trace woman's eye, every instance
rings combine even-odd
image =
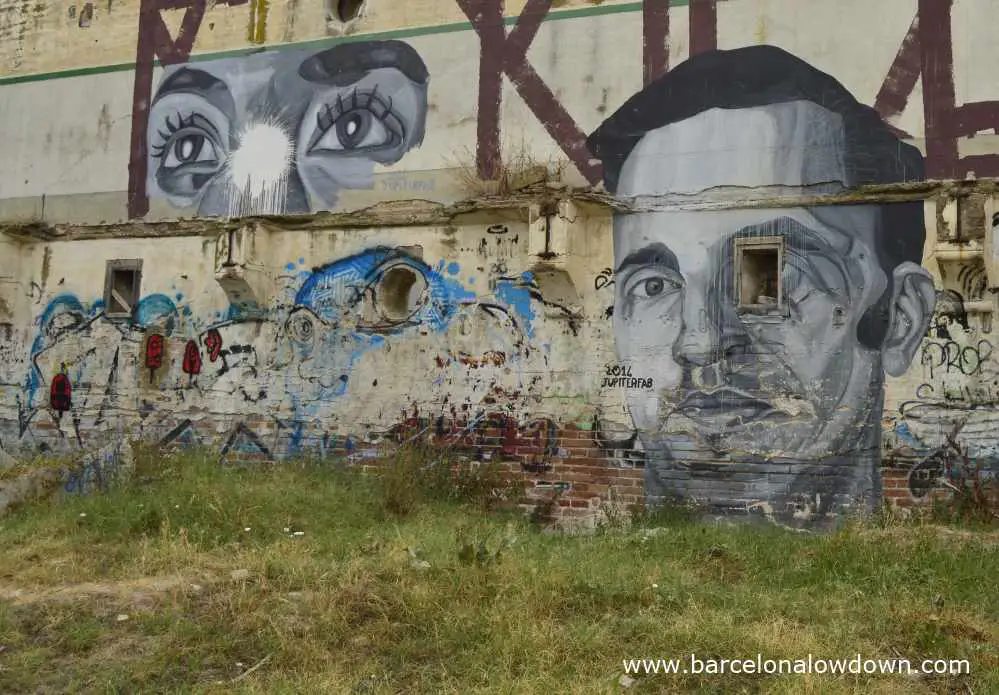
[[[173,168],[192,163],[216,163],[219,159],[213,142],[204,134],[196,132],[182,132],[176,134],[167,146],[163,161],[163,167]]]
[[[334,119],[330,113],[321,113],[318,119],[318,123],[321,133],[309,152],[326,152],[360,150],[381,147],[393,142],[393,133],[379,117],[367,108],[357,108],[340,115]]]
[[[152,146],[151,154],[161,160],[160,168],[170,171],[180,169],[189,165],[197,165],[199,171],[218,167],[222,159],[216,130],[209,120],[197,113],[188,116],[176,115],[176,124],[171,116],[164,119],[163,128],[157,131],[159,141]]]

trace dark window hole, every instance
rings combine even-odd
[[[364,6],[364,0],[335,0],[335,12],[338,20],[345,23],[356,19]]]

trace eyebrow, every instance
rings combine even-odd
[[[184,67],[169,76],[161,83],[151,104],[153,106],[166,96],[173,94],[186,94],[200,97],[215,107],[229,118],[234,119],[236,110],[234,100],[228,87],[222,80],[202,70]]]
[[[422,85],[428,82],[429,72],[423,60],[414,48],[403,42],[395,40],[386,41],[367,41],[337,45],[314,54],[303,60],[299,68],[299,75],[304,79],[311,82],[335,86],[347,86],[357,82],[368,73],[379,68],[394,68],[403,73],[410,81]]]
[[[625,257],[615,270],[615,274],[619,274],[624,270],[633,266],[645,267],[650,266],[658,266],[665,267],[679,273],[680,272],[678,260],[674,253],[662,243],[657,243],[646,246],[631,253]]]
[[[853,244],[853,238],[849,239],[847,248],[842,251],[834,246],[818,231],[808,227],[790,217],[779,217],[761,224],[743,228],[733,235],[731,239],[743,239],[761,236],[776,236],[784,239],[790,249],[800,256],[806,265],[812,270],[813,280],[827,286],[826,278],[810,259],[811,254],[820,255],[830,261],[839,273],[844,284],[843,290],[849,292],[850,275],[847,256]],[[833,292],[832,288],[826,286],[819,288],[826,292]],[[842,231],[834,233],[842,235]]]
[[[762,236],[781,237],[796,250],[823,253],[837,257],[844,258],[852,249],[854,241],[851,237],[838,230],[829,230],[833,234],[847,239],[847,247],[841,250],[835,246],[818,231],[809,227],[790,217],[778,217],[763,223],[746,227],[734,233],[730,239],[742,239]]]

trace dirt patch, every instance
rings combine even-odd
[[[40,588],[20,588],[7,585],[0,585],[0,600],[7,601],[16,606],[20,606],[54,602],[69,602],[91,598],[108,598],[117,599],[139,606],[147,605],[154,602],[164,594],[174,591],[182,591],[186,593],[199,593],[218,580],[210,576],[191,576],[169,575],[171,576],[152,577],[116,582],[92,582]]]
[[[939,538],[962,542],[977,541],[989,546],[999,546],[999,531],[982,531],[954,528],[938,525],[911,526],[902,525],[888,529],[872,529],[863,531],[864,535],[885,537],[902,542],[914,543],[920,539],[920,531]]]

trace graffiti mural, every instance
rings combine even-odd
[[[456,260],[423,261],[421,247],[375,246],[310,269],[302,258],[286,264],[267,312],[249,317],[230,310],[207,315],[193,310],[177,287],[140,298],[130,317],[109,318],[101,301],[87,302],[67,293],[52,298],[37,318],[30,356],[31,368],[18,395],[20,432],[12,440],[21,448],[88,449],[127,424],[141,436],[173,447],[217,442],[224,454],[281,458],[311,451],[330,452],[346,446],[359,457],[372,446],[398,423],[397,403],[417,402],[439,422],[432,428],[424,414],[421,434],[485,460],[495,445],[508,455],[527,457],[523,465],[544,472],[558,449],[554,421],[527,411],[528,400],[537,397],[550,350],[533,342],[545,302],[531,273],[491,278],[474,291],[476,271],[467,276]],[[502,431],[497,439],[485,433],[486,427]]]
[[[463,304],[475,303],[476,297],[454,280],[409,254],[396,249],[376,248],[305,273],[305,281],[295,295],[292,308],[284,324],[279,345],[279,355],[293,365],[302,384],[309,386],[305,397],[322,400],[346,392],[350,372],[357,359],[366,352],[386,346],[385,336],[402,334],[423,327],[436,332],[446,329]]]
[[[891,427],[886,433],[884,444],[885,457],[897,464],[911,465],[907,479],[909,491],[914,500],[924,500],[942,487],[954,486],[968,471],[975,471],[982,481],[994,480],[999,469],[999,446],[994,435],[999,423],[999,368],[996,363],[990,331],[983,328],[991,317],[980,314],[975,318],[967,311],[964,295],[953,289],[940,290],[931,326],[921,345],[918,363],[910,372],[913,386],[905,390],[907,397],[886,414]]]
[[[653,391],[627,390],[626,398],[646,454],[646,495],[653,503],[667,497],[693,498],[724,514],[757,508],[787,523],[815,526],[860,498],[870,505],[879,499],[880,419],[884,374],[901,375],[916,355],[932,314],[935,298],[932,278],[920,265],[925,233],[921,203],[787,208],[766,210],[686,211],[655,203],[672,194],[695,194],[732,187],[830,194],[863,184],[915,181],[924,177],[918,150],[901,142],[871,108],[862,105],[836,80],[777,47],[757,46],[729,51],[708,51],[692,58],[638,92],[589,137],[590,149],[603,161],[607,190],[651,204],[651,212],[616,215],[614,225],[615,288],[614,337],[622,363],[655,380]]]
[[[114,66],[91,86],[96,119],[45,108],[16,82],[44,77],[38,64],[3,79],[15,111],[37,120],[38,138],[13,138],[3,183],[17,210],[36,197],[42,221],[74,230],[43,239],[45,227],[25,226],[20,261],[0,265],[0,291],[11,275],[18,332],[0,339],[0,431],[3,449],[92,446],[98,433],[132,417],[141,435],[171,446],[216,442],[224,453],[280,458],[310,450],[364,460],[379,441],[425,439],[483,461],[497,455],[517,459],[524,474],[563,476],[568,455],[645,477],[647,500],[692,499],[721,514],[756,513],[799,526],[818,526],[858,499],[869,505],[880,498],[879,458],[908,461],[911,497],[924,500],[953,466],[940,450],[956,425],[968,454],[995,467],[999,393],[990,307],[997,285],[977,232],[984,179],[999,172],[994,130],[999,102],[988,98],[988,34],[966,23],[991,11],[979,0],[925,0],[838,8],[845,25],[879,19],[876,34],[853,33],[826,51],[828,27],[810,15],[792,26],[761,3],[651,0],[568,8],[543,0],[445,0],[445,8],[468,22],[404,27],[407,43],[370,33],[318,37],[296,11],[272,14],[250,3],[250,49],[232,31],[216,32],[247,0],[139,0],[134,76]],[[178,236],[136,289],[131,317],[108,316],[90,271],[50,276],[53,248],[57,266],[105,260],[104,239],[88,238],[87,225],[121,222],[126,154],[128,232],[156,221]],[[962,195],[956,218],[941,210],[951,248],[926,259],[943,290],[919,266],[924,250],[922,203],[758,208],[759,199],[820,195],[913,182],[904,195]],[[283,216],[335,209],[346,213],[322,230],[320,221],[266,221],[265,233],[229,224],[224,292],[177,217]],[[484,191],[505,191],[521,163],[549,172],[514,196],[547,198],[524,222]],[[598,183],[642,212],[615,216],[612,239],[601,206]],[[738,47],[765,41],[805,47],[832,76],[772,45]],[[231,301],[244,281],[261,306]],[[447,230],[416,227],[441,213],[448,216]],[[616,48],[628,37],[642,49],[629,59]],[[78,130],[96,121],[99,148]],[[751,195],[756,208],[719,209]],[[114,109],[131,89],[131,114]],[[137,235],[135,256],[154,256]],[[958,181],[937,190],[926,179]],[[77,207],[75,195],[102,194]],[[106,465],[87,473],[100,484]]]
[[[150,105],[146,135],[148,157],[146,189],[151,197],[161,197],[182,208],[196,207],[200,215],[237,217],[245,215],[299,213],[332,208],[343,189],[372,188],[375,164],[392,165],[423,140],[427,107],[428,71],[419,55],[408,45],[398,41],[369,41],[337,45],[321,51],[290,50],[172,67],[166,71]]]

